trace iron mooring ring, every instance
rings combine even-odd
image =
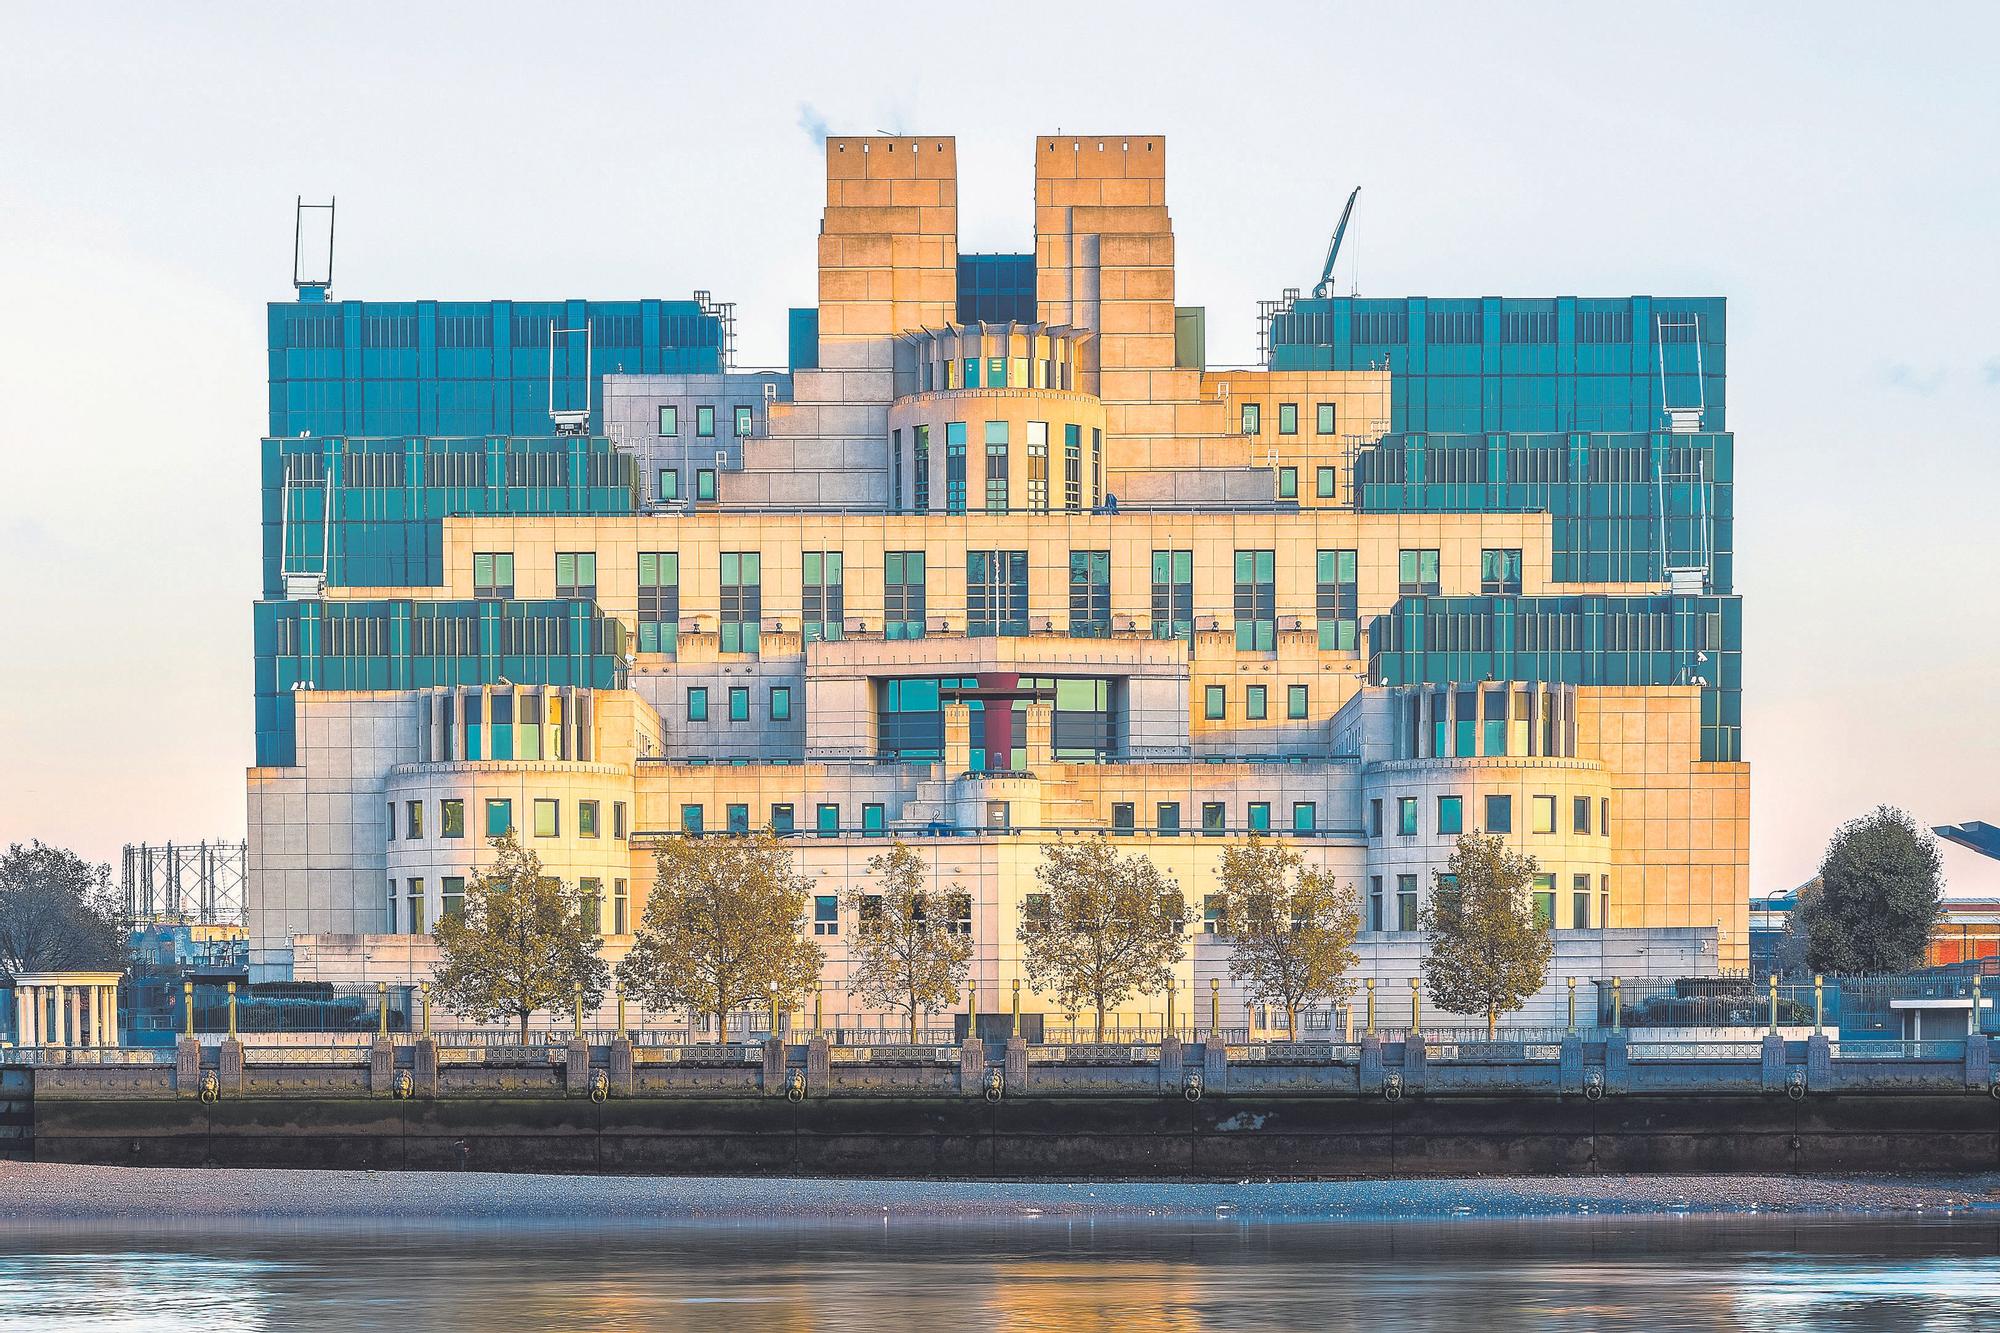
[[[983,1096],[987,1102],[999,1102],[1004,1097],[1004,1077],[998,1069],[989,1069],[983,1079]]]
[[[407,1070],[398,1070],[393,1074],[392,1085],[393,1094],[396,1099],[409,1099],[414,1095],[415,1085],[412,1073]]]
[[[1183,1097],[1190,1102],[1198,1102],[1202,1098],[1204,1090],[1204,1080],[1202,1072],[1198,1070],[1189,1070],[1186,1075],[1183,1088]]]
[[[200,1077],[199,1088],[199,1100],[208,1103],[214,1103],[219,1101],[221,1089],[219,1074],[214,1070],[203,1070]]]
[[[786,1083],[786,1100],[797,1103],[803,1101],[807,1094],[807,1080],[804,1072],[795,1069],[788,1072]]]
[[[1790,1099],[1796,1101],[1803,1100],[1807,1091],[1806,1077],[1803,1070],[1793,1070],[1787,1075],[1786,1084],[1786,1093]]]
[[[602,1103],[608,1099],[609,1091],[608,1073],[600,1069],[591,1070],[588,1086],[589,1097],[593,1102]]]
[[[1382,1090],[1385,1100],[1393,1102],[1402,1100],[1404,1093],[1404,1079],[1402,1073],[1391,1073],[1386,1076]]]
[[[2000,1100],[2000,1070],[1996,1070],[1991,1076],[1989,1087],[1989,1092],[1992,1097]]]
[[[1585,1074],[1583,1086],[1583,1094],[1588,1101],[1594,1102],[1601,1101],[1605,1094],[1604,1076],[1601,1070],[1591,1070]]]

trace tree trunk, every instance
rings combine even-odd
[[[1497,1005],[1490,1002],[1487,1009],[1487,1035],[1489,1041],[1495,1040],[1497,1033]]]
[[[1101,1044],[1104,1039],[1104,1020],[1105,1012],[1101,1004],[1095,1009],[1095,1041]]]
[[[1287,1022],[1287,1042],[1297,1042],[1296,1030],[1297,1014],[1295,1005],[1288,1004],[1286,1008]]]
[[[719,1009],[714,1015],[717,1026],[717,1043],[727,1046],[728,1042],[727,1029],[727,1009]]]
[[[912,1046],[917,1045],[918,1019],[918,1007],[913,996],[910,1012],[909,1029],[909,1041]]]
[[[518,1010],[520,1043],[526,1046],[528,1038],[528,1027],[531,1014],[529,1010]]]

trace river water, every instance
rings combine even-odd
[[[1953,1217],[1707,1216],[1489,1217],[1403,1222],[1046,1217],[1011,1220],[767,1220],[615,1225],[493,1219],[444,1225],[260,1221],[254,1225],[75,1222],[0,1229],[0,1327],[106,1330],[382,1330],[865,1329],[932,1330],[1483,1329],[2000,1330],[2000,1215],[1978,1209]]]

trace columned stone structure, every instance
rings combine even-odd
[[[117,998],[122,972],[22,972],[11,979],[14,998],[16,1042],[21,1047],[103,1047],[119,1045]]]

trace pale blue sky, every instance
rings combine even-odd
[[[1347,248],[1363,295],[1720,294],[1730,299],[1730,418],[1738,439],[1738,583],[1746,598],[1746,756],[1754,764],[1754,886],[1779,888],[1808,874],[1833,824],[1882,800],[1906,805],[1927,823],[2000,815],[2000,168],[1995,6],[1531,6],[1067,6],[1051,12],[969,8],[474,6],[4,5],[0,24],[0,843],[37,835],[109,859],[123,841],[241,834],[250,736],[250,604],[257,590],[255,449],[265,421],[264,302],[287,298],[293,196],[340,196],[336,296],[374,298],[679,297],[700,286],[738,303],[742,360],[781,363],[785,308],[811,303],[821,165],[808,126],[957,135],[964,249],[1028,249],[1032,135],[1054,131],[1166,135],[1182,303],[1208,306],[1211,360],[1252,360],[1255,300],[1316,279],[1327,233],[1349,188],[1365,186]]]

